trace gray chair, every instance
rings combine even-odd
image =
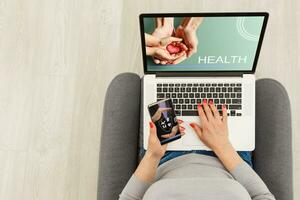
[[[106,94],[103,115],[103,119],[100,152],[100,162],[98,184],[98,200],[107,200],[118,199],[118,196],[136,168],[138,161],[138,153],[140,125],[141,87],[141,80],[138,75],[131,73],[124,73],[119,75],[113,80],[109,86]],[[253,162],[255,171],[260,175],[267,185],[270,190],[278,200],[293,200],[292,150],[291,121],[290,103],[287,93],[283,86],[277,81],[270,79],[262,79],[256,81],[256,148],[253,155]]]

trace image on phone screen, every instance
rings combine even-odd
[[[179,126],[175,113],[171,99],[166,99],[149,105],[148,108],[152,122],[156,125],[157,133],[157,135],[162,145],[178,139],[181,137]]]

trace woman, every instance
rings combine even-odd
[[[130,179],[120,195],[120,200],[143,199],[159,199],[166,200],[187,199],[230,200],[237,199],[242,200],[246,199],[261,200],[273,200],[275,199],[259,176],[253,170],[239,155],[232,146],[228,138],[227,117],[227,111],[224,105],[221,112],[226,114],[221,117],[215,105],[210,101],[209,106],[205,100],[202,105],[198,105],[198,111],[201,123],[201,126],[195,123],[189,124],[194,130],[204,144],[211,148],[217,157],[207,155],[191,153],[180,156],[164,162],[160,167],[159,164],[165,153],[167,145],[161,146],[156,134],[156,126],[150,121],[150,135],[148,143],[148,149],[146,153],[135,172]]]

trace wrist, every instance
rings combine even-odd
[[[235,169],[237,165],[241,164],[243,161],[239,155],[235,150],[231,144],[224,146],[221,150],[221,148],[216,150],[216,152],[215,152],[219,159],[227,170],[230,172]]]
[[[159,163],[159,162],[161,158],[161,156],[156,155],[150,151],[148,150],[147,150],[144,157],[149,160],[153,162],[155,162]]]
[[[220,145],[216,147],[215,147],[212,149],[218,157],[223,156],[221,155],[229,152],[235,151],[231,143],[229,142],[226,143],[222,144],[224,145]]]
[[[155,180],[156,171],[160,160],[155,157],[152,153],[147,151],[144,156],[134,174],[135,174],[135,176],[144,181],[151,183]]]

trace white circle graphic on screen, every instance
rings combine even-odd
[[[236,24],[237,30],[240,35],[245,39],[251,41],[258,41],[259,37],[259,36],[252,34],[247,31],[245,27],[245,17],[238,17]]]

